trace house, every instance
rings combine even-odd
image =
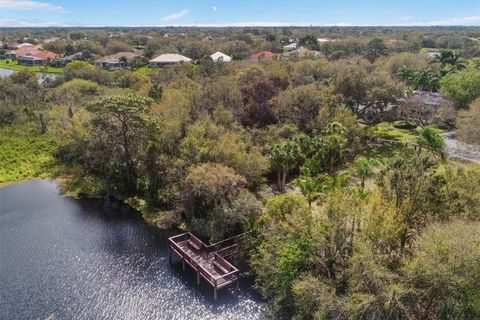
[[[328,37],[321,37],[323,38],[318,38],[317,40],[319,44],[328,43],[333,41],[335,41]]]
[[[58,37],[50,37],[52,38],[45,39],[44,42],[45,44],[60,40],[62,38]]]
[[[298,49],[284,53],[283,53],[281,57],[288,60],[290,59],[294,60],[304,58],[316,58],[321,56],[322,55],[320,52],[311,50],[303,47],[298,48]]]
[[[229,62],[233,59],[231,57],[221,52],[216,52],[210,56],[213,61],[218,62]]]
[[[430,50],[426,52],[429,57],[433,59],[434,58],[440,55],[440,52],[435,50]]]
[[[293,43],[289,43],[291,44],[286,45],[283,47],[284,51],[291,51],[297,49],[298,44],[295,42]]]
[[[150,61],[150,65],[153,67],[161,67],[165,65],[181,63],[185,62],[189,62],[192,60],[189,58],[179,54],[168,53],[166,54],[162,54],[151,60]]]
[[[13,47],[13,48],[18,50],[19,49],[20,49],[24,47],[32,46],[36,46],[36,45],[29,43],[22,43],[18,44],[14,44]]]
[[[209,36],[204,37],[202,40],[202,42],[209,42],[214,40],[214,39],[213,37],[209,35]]]
[[[20,56],[25,56],[34,54],[40,52],[42,49],[41,45],[23,44],[21,46],[16,48],[17,49],[12,51],[15,52],[15,53],[17,57]]]
[[[108,68],[112,69],[123,68],[130,66],[133,59],[140,56],[136,53],[130,52],[120,52],[115,54],[106,56],[103,57],[94,61],[94,63],[97,67],[104,68]]]
[[[21,46],[18,50],[14,51],[17,59],[18,64],[23,65],[31,66],[44,65],[48,64],[48,61],[52,59],[60,58],[60,55],[50,51],[45,50],[44,51],[40,45],[28,45],[24,46]]]
[[[275,55],[273,52],[269,51],[260,51],[262,52],[258,52],[251,55],[251,60],[260,61],[258,60],[265,59],[272,59]]]

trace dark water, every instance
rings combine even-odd
[[[80,200],[60,196],[55,183],[43,180],[37,180],[0,188],[0,319],[43,319],[52,314],[58,319],[263,319],[263,309],[258,297],[244,280],[238,297],[232,289],[219,292],[219,300],[214,302],[211,288],[204,284],[198,290],[193,272],[185,274],[176,267],[172,268],[169,263],[167,241],[168,234],[145,224],[138,214],[128,209],[115,208],[102,201]]]

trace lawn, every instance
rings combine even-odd
[[[43,177],[49,175],[56,170],[57,166],[53,158],[53,154],[57,147],[59,142],[57,138],[50,134],[40,135],[37,127],[33,124],[23,125],[0,128],[0,183],[18,181],[39,177]]]
[[[19,65],[16,60],[8,59],[0,59],[0,68],[2,68],[14,70],[28,70],[33,72],[54,73],[58,74],[63,73],[63,68],[54,67],[46,66],[29,66]]]

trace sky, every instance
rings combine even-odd
[[[96,26],[292,26],[323,26],[327,25],[350,26],[375,26],[410,25],[414,26],[427,25],[469,25],[480,26],[480,0],[270,0],[123,0],[0,0],[0,27],[24,27],[75,26],[91,27]]]

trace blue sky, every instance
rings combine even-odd
[[[158,0],[0,0],[0,27],[31,26],[162,26],[166,25],[209,26],[244,26],[257,25],[272,26],[295,25],[465,25],[480,25],[480,0],[293,0],[172,0],[168,1]]]

